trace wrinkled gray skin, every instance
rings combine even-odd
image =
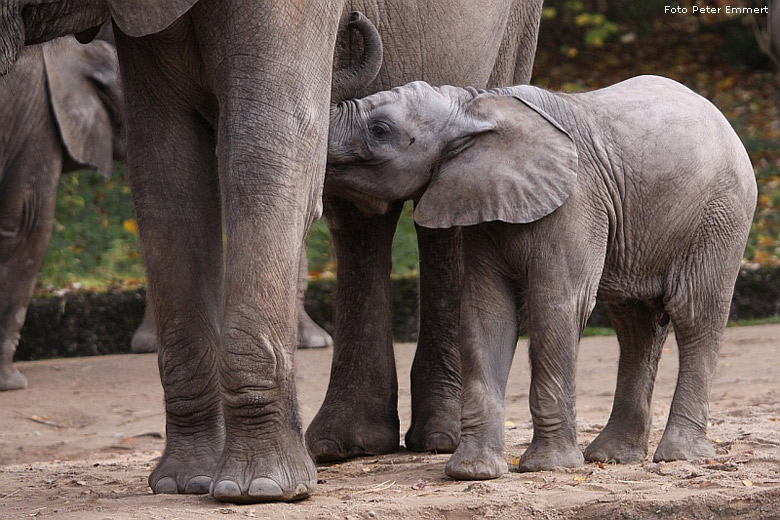
[[[0,0],[0,74],[10,68],[22,45],[73,32],[86,39],[110,15],[113,21],[127,104],[128,165],[148,279],[148,292],[160,341],[159,363],[166,404],[166,449],[149,481],[156,493],[207,493],[222,501],[249,502],[299,499],[311,494],[316,484],[316,469],[304,444],[296,397],[293,371],[300,250],[310,224],[319,214],[326,159],[331,75],[360,55],[360,38],[346,35],[348,10],[360,8],[379,27],[387,52],[382,72],[364,94],[420,78],[436,83],[495,85],[529,81],[542,0],[433,1],[401,0],[376,1],[314,0],[308,2],[224,0],[70,0],[58,2]],[[331,383],[325,403],[306,434],[313,455],[325,459],[398,450],[397,380],[390,331],[390,248],[400,205],[381,216],[368,218],[345,200],[329,196],[326,204],[339,262],[335,346]],[[407,436],[408,448],[452,450],[457,442],[460,381],[454,338],[457,324],[457,297],[441,288],[457,286],[457,231],[435,233],[421,230],[422,287],[428,299],[422,301],[420,342],[413,370],[413,422]]]
[[[105,176],[110,175],[113,158],[121,159],[123,155],[120,109],[121,91],[118,81],[116,52],[113,47],[104,41],[97,41],[85,46],[68,37],[24,50],[13,72],[0,78],[0,228],[0,390],[22,389],[28,383],[12,362],[30,298],[51,234],[59,174],[88,166],[94,167]]]
[[[326,189],[348,196],[368,211],[384,212],[389,201],[415,199],[415,222],[427,228],[463,227],[465,270],[459,340],[463,371],[461,441],[446,467],[447,474],[458,479],[494,479],[508,470],[503,457],[505,387],[518,336],[519,316],[528,321],[532,375],[530,401],[535,436],[518,464],[521,472],[579,466],[584,460],[576,441],[574,368],[580,334],[597,299],[606,302],[620,343],[618,379],[612,413],[604,429],[584,452],[587,460],[627,462],[645,458],[651,423],[651,398],[657,365],[669,327],[673,323],[680,353],[678,381],[666,428],[654,456],[656,462],[714,456],[714,449],[706,437],[709,388],[756,200],[756,183],[748,155],[724,116],[710,103],[673,80],[644,75],[589,94],[564,95],[524,86],[481,92],[451,87],[432,88],[421,81],[355,101],[342,102],[333,108]]]

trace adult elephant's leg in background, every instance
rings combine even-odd
[[[304,446],[296,394],[293,361],[297,335],[296,300],[301,249],[310,224],[319,212],[326,155],[330,99],[329,84],[341,3],[320,1],[297,3],[293,10],[288,2],[229,3],[200,1],[191,11],[203,54],[204,72],[217,97],[219,109],[217,148],[221,201],[226,237],[223,316],[220,329],[219,368],[226,434],[225,449],[215,475],[212,493],[217,499],[240,502],[299,499],[308,496],[316,485],[316,469]]]
[[[405,436],[406,447],[415,451],[433,451],[445,453],[454,451],[460,439],[461,389],[460,364],[457,337],[460,300],[459,296],[463,270],[462,259],[458,253],[461,249],[461,234],[458,228],[435,230],[416,226],[419,246],[420,268],[420,283],[419,338],[411,373],[412,418],[410,427]]]
[[[38,117],[49,127],[36,137],[36,143],[28,143],[27,151],[13,162],[14,167],[0,178],[0,294],[2,298],[0,309],[0,391],[24,388],[27,384],[26,378],[13,366],[13,358],[19,339],[27,308],[51,235],[58,182],[62,168],[63,149],[55,129],[57,124],[48,117],[48,105],[40,104],[43,114],[34,114],[36,106],[32,107],[28,116],[34,118]],[[51,154],[41,153],[43,149],[57,150],[53,160]],[[44,84],[40,82],[41,90]]]
[[[148,479],[154,493],[207,493],[225,442],[217,365],[222,286],[222,232],[214,134],[202,114],[214,109],[210,96],[198,86],[180,59],[196,48],[189,17],[185,16],[162,34],[141,38],[129,38],[116,29],[115,34],[128,107],[127,132],[129,173],[148,281],[147,293],[157,326],[160,343],[158,358],[166,409],[166,446],[161,460]]]
[[[328,347],[333,345],[333,341],[330,335],[311,318],[306,311],[305,306],[305,294],[308,283],[308,263],[305,246],[301,248],[299,266],[297,304],[298,348],[321,348]]]
[[[325,215],[332,234],[338,262],[334,348],[329,385],[323,404],[306,432],[309,450],[317,461],[337,460],[363,455],[397,452],[400,439],[397,405],[398,386],[392,340],[392,324],[390,311],[392,300],[390,277],[392,241],[402,206],[396,203],[387,214],[367,216],[345,200],[325,197]]]
[[[134,333],[131,340],[131,351],[134,353],[149,353],[158,351],[159,348],[153,320],[153,312],[147,300],[144,310],[142,321]]]

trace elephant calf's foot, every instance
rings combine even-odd
[[[9,367],[0,368],[0,391],[22,389],[27,387],[27,378],[22,374],[12,365]]]
[[[715,456],[715,449],[711,442],[707,439],[705,434],[701,433],[693,435],[689,432],[682,434],[678,431],[671,430],[668,426],[654,454],[653,461],[658,462],[664,461],[668,462],[680,460],[692,460],[706,458],[711,458]]]
[[[169,455],[167,449],[157,466],[148,479],[149,485],[155,494],[208,494],[212,481],[212,475],[216,467],[216,454],[212,452],[198,455],[199,450],[192,450],[187,457],[173,454]]]
[[[306,441],[311,456],[318,462],[333,462],[361,456],[386,454],[398,451],[400,442],[399,425],[397,414],[393,417],[361,417],[354,407],[343,405],[336,410],[323,406],[306,431]]]
[[[248,447],[240,451],[235,448],[226,450],[221,464],[216,474],[210,494],[217,500],[236,503],[286,502],[307,498],[315,489],[317,483],[316,468],[302,445],[289,441],[271,450],[265,445],[262,452],[250,453]]]
[[[618,433],[611,431],[608,425],[589,445],[586,449],[584,454],[586,461],[597,462],[607,462],[626,463],[643,461],[647,454],[647,444],[646,440],[632,442],[632,436],[626,432]]]
[[[584,462],[584,458],[582,453],[575,442],[563,442],[559,440],[555,442],[551,441],[534,441],[520,458],[517,471],[526,472],[550,470],[557,468],[570,468],[582,466]]]
[[[458,447],[448,461],[445,467],[445,472],[449,477],[459,480],[484,480],[497,478],[508,472],[508,466],[503,457],[503,451],[486,447],[476,439],[462,438]]]

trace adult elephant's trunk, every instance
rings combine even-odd
[[[359,31],[362,35],[364,46],[363,53],[358,63],[353,67],[335,72],[333,76],[331,100],[335,103],[342,100],[354,97],[360,93],[376,76],[381,68],[383,57],[383,48],[381,38],[375,26],[361,12],[351,12],[347,28]]]

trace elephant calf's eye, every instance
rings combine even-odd
[[[371,135],[375,138],[380,139],[388,137],[392,132],[390,127],[387,123],[379,121],[379,122],[373,122],[369,128]]]

